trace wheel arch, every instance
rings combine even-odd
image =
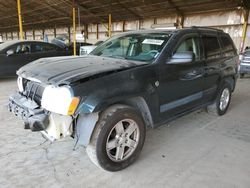
[[[144,98],[139,96],[137,97],[132,97],[127,99],[114,101],[112,102],[108,102],[106,101],[102,106],[101,104],[95,107],[97,107],[94,111],[90,113],[82,113],[78,114],[78,118],[76,126],[78,140],[80,145],[87,146],[89,143],[91,138],[100,114],[110,107],[116,105],[127,105],[134,108],[139,111],[144,121],[146,127],[150,127],[153,128],[153,121],[151,113],[149,108]]]
[[[228,76],[223,79],[223,80],[229,84],[231,88],[232,93],[235,89],[236,83],[236,78],[233,76]]]
[[[119,104],[122,105],[126,105],[130,106],[134,108],[140,112],[145,123],[146,127],[153,127],[153,120],[150,109],[146,101],[143,97],[139,96],[134,96],[136,97],[130,97],[121,99],[113,100],[107,100],[104,102],[97,105],[94,111],[98,111],[101,112],[107,109],[108,107]]]
[[[136,109],[140,112],[145,123],[146,127],[151,127],[152,129],[153,125],[153,121],[151,113],[149,108],[144,98],[142,97],[133,97],[125,100],[119,101],[119,104],[124,104],[132,107]]]

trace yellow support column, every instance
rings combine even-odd
[[[248,9],[244,9],[243,11],[244,17],[243,32],[242,37],[241,52],[244,50],[244,47],[246,36],[248,24],[249,10]]]
[[[73,2],[73,55],[76,56],[76,18],[75,9],[75,5]]]
[[[99,39],[99,27],[97,22],[96,29],[96,39]]]
[[[112,26],[112,17],[110,13],[109,15],[109,19],[108,30],[108,34],[110,38],[112,34],[111,28]]]
[[[19,36],[20,40],[23,40],[23,32],[22,21],[21,8],[21,4],[20,0],[17,0],[17,5],[18,13],[19,27]]]
[[[122,32],[125,32],[125,21],[123,21],[122,26]]]

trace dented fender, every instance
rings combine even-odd
[[[99,118],[99,114],[97,111],[96,113],[82,114],[79,115],[76,126],[76,133],[79,145],[82,145],[86,147],[90,142],[92,134],[94,130],[96,124]]]

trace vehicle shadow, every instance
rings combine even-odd
[[[0,78],[0,83],[11,82],[15,81],[17,78],[18,77],[8,77],[6,78]]]

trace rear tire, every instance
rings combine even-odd
[[[101,114],[99,119],[93,132],[90,143],[86,149],[88,155],[92,162],[103,169],[109,171],[117,171],[121,170],[125,168],[134,162],[139,155],[142,149],[144,143],[146,131],[145,125],[140,113],[132,107],[124,105],[115,105],[110,107]]]
[[[244,73],[240,73],[240,78],[244,78],[245,74]]]
[[[225,114],[228,108],[231,101],[231,98],[232,90],[229,83],[225,83],[218,93],[218,94],[215,101],[212,105],[207,106],[207,112],[211,114],[221,116]]]

